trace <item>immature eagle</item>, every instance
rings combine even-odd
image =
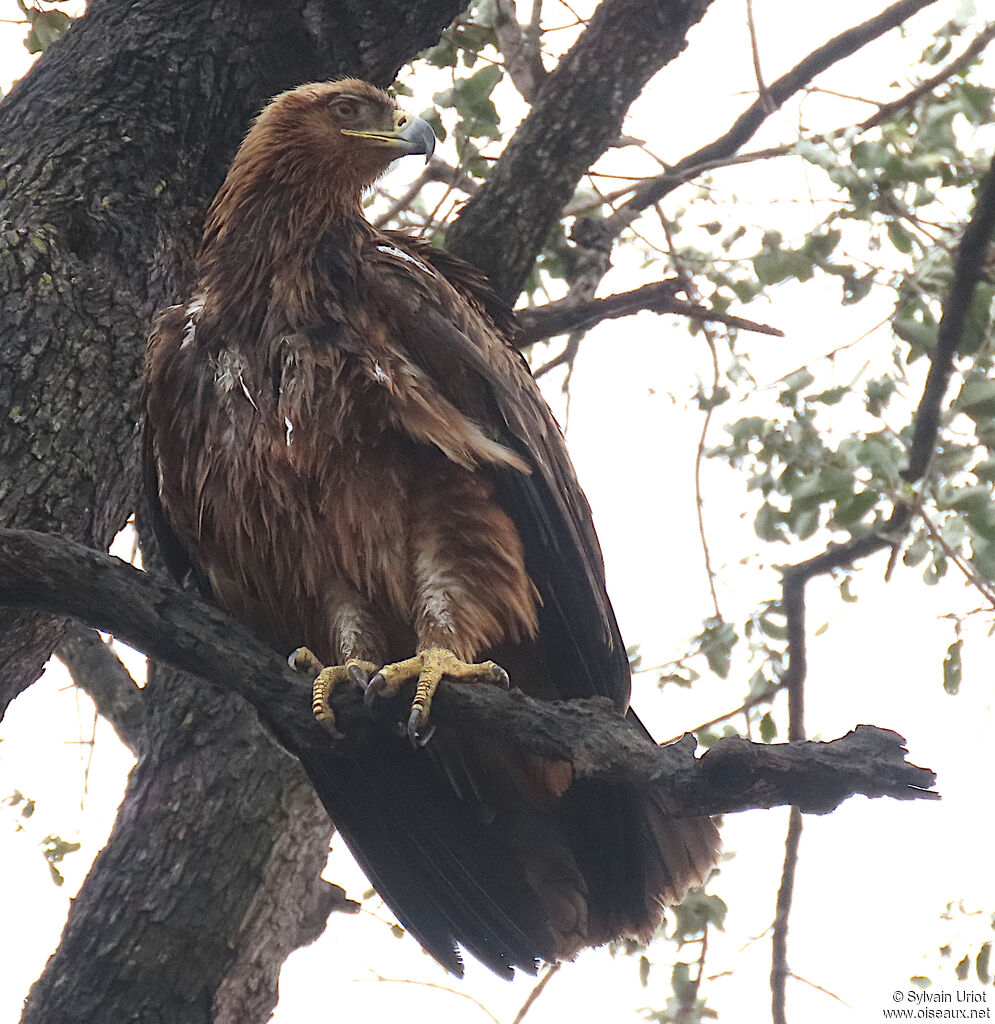
[[[662,907],[707,876],[719,844],[709,818],[671,820],[653,800],[623,785],[570,780],[569,771],[503,741],[439,728],[429,742],[428,705],[438,678],[505,681],[540,699],[607,696],[625,713],[631,686],[626,655],[605,589],[600,548],[560,432],[509,335],[514,323],[473,268],[407,235],[377,230],[362,215],[362,195],[400,154],[431,152],[435,140],[427,123],[397,110],[391,97],[359,80],[306,85],[278,96],[254,122],[209,213],[197,264],[197,291],[161,315],[150,340],[145,386],[150,498],[169,566],[285,652],[304,644],[329,668],[318,677],[316,712],[331,725],[325,697],[330,686],[351,678],[377,695],[419,678],[407,739],[387,740],[374,752],[304,765],[339,831],[397,918],[446,968],[461,972],[457,943],[505,976],[624,935],[649,937],[661,919]]]

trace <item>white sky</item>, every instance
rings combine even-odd
[[[872,1021],[914,974],[929,974],[936,989],[952,991],[952,971],[940,975],[936,948],[949,941],[959,956],[992,935],[980,918],[941,922],[946,903],[962,899],[970,910],[995,909],[987,751],[992,741],[990,646],[981,623],[967,627],[962,693],[952,698],[942,691],[940,663],[954,632],[942,614],[977,604],[954,577],[926,589],[918,571],[899,566],[890,585],[883,584],[884,555],[864,563],[855,580],[859,603],[842,605],[828,580],[809,587],[809,624],[830,627],[810,640],[806,719],[812,737],[833,738],[863,721],[892,728],[906,736],[912,761],[938,771],[942,803],[850,800],[831,816],[806,818],[791,923],[789,961],[795,973],[838,994],[850,1008],[799,982],[789,983],[789,1012],[794,1021]],[[643,315],[597,328],[585,342],[572,381],[568,437],[605,549],[611,591],[627,642],[643,643],[645,665],[673,657],[710,608],[695,524],[692,464],[701,415],[688,399],[710,372],[704,345],[675,320]],[[0,730],[0,797],[17,788],[39,801],[26,832],[15,832],[16,815],[0,807],[0,854],[7,883],[0,892],[0,960],[8,972],[0,990],[0,1024],[14,1024],[26,990],[57,942],[71,898],[110,828],[131,762],[108,728],[99,722],[91,761],[92,708],[56,669],[17,701]],[[488,1020],[469,995],[505,1024],[527,996],[532,982],[503,983],[472,962],[463,983],[450,980],[407,938],[397,942],[374,917],[332,917],[322,939],[290,958],[283,975],[277,1024],[313,1017],[333,998],[336,1013],[376,1021],[395,1018],[402,998],[406,1018],[438,1023]],[[727,849],[736,853],[713,888],[730,906],[725,933],[710,933],[707,974],[722,974],[703,990],[723,1020],[769,1020],[770,938],[752,941],[770,926],[779,878],[787,811],[730,815],[722,829]],[[659,156],[673,160],[719,133],[747,102],[753,84],[743,0],[716,0],[684,56],[663,72],[637,104],[626,131],[650,140]],[[646,991],[638,988],[636,961],[593,950],[562,969],[528,1016],[530,1023],[638,1021],[638,1007],[663,1008],[674,948],[661,942],[648,953],[655,966]],[[778,289],[771,304],[744,311],[785,329],[785,340],[740,336],[761,385],[859,335],[885,314],[884,306],[839,310],[837,283]],[[706,516],[726,617],[737,622],[775,587],[771,563],[800,560],[813,548],[762,548],[751,531],[756,502],[733,473],[711,464],[705,478]],[[807,10],[785,0],[755,0],[755,13],[768,82],[823,40],[869,15],[866,3],[851,0]],[[740,704],[749,672],[741,659],[729,682],[705,678],[691,691],[655,693],[652,676],[636,677],[633,704],[661,739]],[[719,187],[739,197],[735,214],[766,226],[812,223],[804,204],[795,214],[779,197],[808,197],[811,184],[797,160],[726,172]],[[913,20],[911,42],[894,33],[819,82],[826,87],[881,98],[931,32],[960,5],[943,0]],[[66,886],[56,889],[33,842],[50,832],[83,841],[84,851],[65,860]],[[27,66],[18,28],[0,24],[0,86]],[[863,104],[807,104],[806,119],[831,128],[867,113]],[[326,875],[357,895],[367,886],[349,859],[337,847]],[[635,254],[618,258],[604,293],[648,280]],[[756,141],[761,145],[794,128],[796,114],[785,113]],[[754,411],[752,405],[718,410],[712,440],[720,439],[722,423]],[[852,363],[838,362],[833,382],[847,383],[868,354],[863,348]],[[546,392],[561,418],[565,407],[554,380]],[[419,168],[401,161],[393,179],[407,182]],[[17,17],[14,0],[0,0],[0,18]],[[765,409],[771,398],[762,388],[747,401]],[[890,336],[879,331],[873,344],[890,352]],[[375,984],[377,974],[418,984]]]

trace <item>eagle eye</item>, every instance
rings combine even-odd
[[[354,121],[358,116],[360,112],[360,104],[354,99],[347,97],[337,97],[330,105],[332,112],[338,117],[344,121]]]

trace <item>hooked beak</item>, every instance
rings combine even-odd
[[[397,111],[394,115],[394,131],[383,132],[340,129],[341,134],[361,139],[395,151],[391,158],[415,154],[425,154],[427,163],[433,154],[436,143],[436,136],[430,125],[420,117],[413,116],[402,111]]]

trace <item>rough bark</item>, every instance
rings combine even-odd
[[[89,11],[0,104],[0,523],[62,533],[103,549],[134,509],[138,486],[138,435],[133,391],[153,310],[182,292],[204,212],[251,117],[272,93],[306,80],[354,73],[386,85],[401,63],[432,42],[461,6],[459,0],[220,2],[209,4],[92,0]],[[262,734],[254,719],[231,727],[216,696],[174,681],[156,688],[144,731],[145,755],[134,772],[115,832],[75,903],[62,945],[32,994],[25,1020],[264,1021],[275,1003],[278,971],[289,950],[316,935],[331,904],[319,877],[331,826],[296,766]],[[3,613],[0,617],[0,710],[36,676],[60,634],[57,619]]]
[[[242,0],[182,5],[156,0],[136,5],[115,0],[98,0],[0,104],[0,483],[0,523],[67,534],[104,549],[133,510],[137,491],[137,433],[133,391],[153,310],[181,293],[202,218],[250,118],[271,94],[307,79],[356,74],[386,85],[402,62],[433,42],[461,7],[459,0],[246,3]],[[0,709],[37,675],[57,636],[53,624],[34,621],[0,629]]]
[[[27,1024],[85,1021],[138,1021],[171,1024],[265,1020],[276,1003],[278,968],[295,947],[316,937],[313,921],[323,922],[334,902],[334,888],[320,880],[332,826],[299,767],[272,743],[242,701],[208,690],[178,673],[160,671],[153,674],[146,692],[149,734],[158,740],[133,770],[115,829],[75,902],[59,948],[31,993],[22,1019]]]
[[[446,247],[478,266],[488,275],[504,299],[514,302],[532,268],[535,258],[583,175],[620,134],[625,113],[652,76],[686,47],[688,32],[708,9],[709,0],[603,0],[585,32],[541,84],[530,113],[513,137],[484,187],[472,197],[447,235]]]
[[[570,764],[573,777],[625,781],[656,791],[674,816],[724,813],[788,803],[816,813],[828,812],[849,796],[932,797],[933,773],[906,762],[902,737],[867,725],[832,743],[755,744],[736,738],[723,740],[699,760],[694,759],[694,737],[659,748],[614,712],[608,700],[542,701],[488,687],[442,684],[433,702],[433,720],[454,729],[501,736],[533,752]],[[219,609],[206,606],[167,581],[142,572],[121,561],[63,539],[27,531],[0,531],[0,603],[73,615],[178,668],[191,671],[247,701],[290,753],[308,758],[350,758],[357,748],[382,741],[386,732],[405,720],[412,691],[367,710],[358,691],[340,687],[330,699],[345,739],[334,743],[310,715],[307,685],[282,660]]]

